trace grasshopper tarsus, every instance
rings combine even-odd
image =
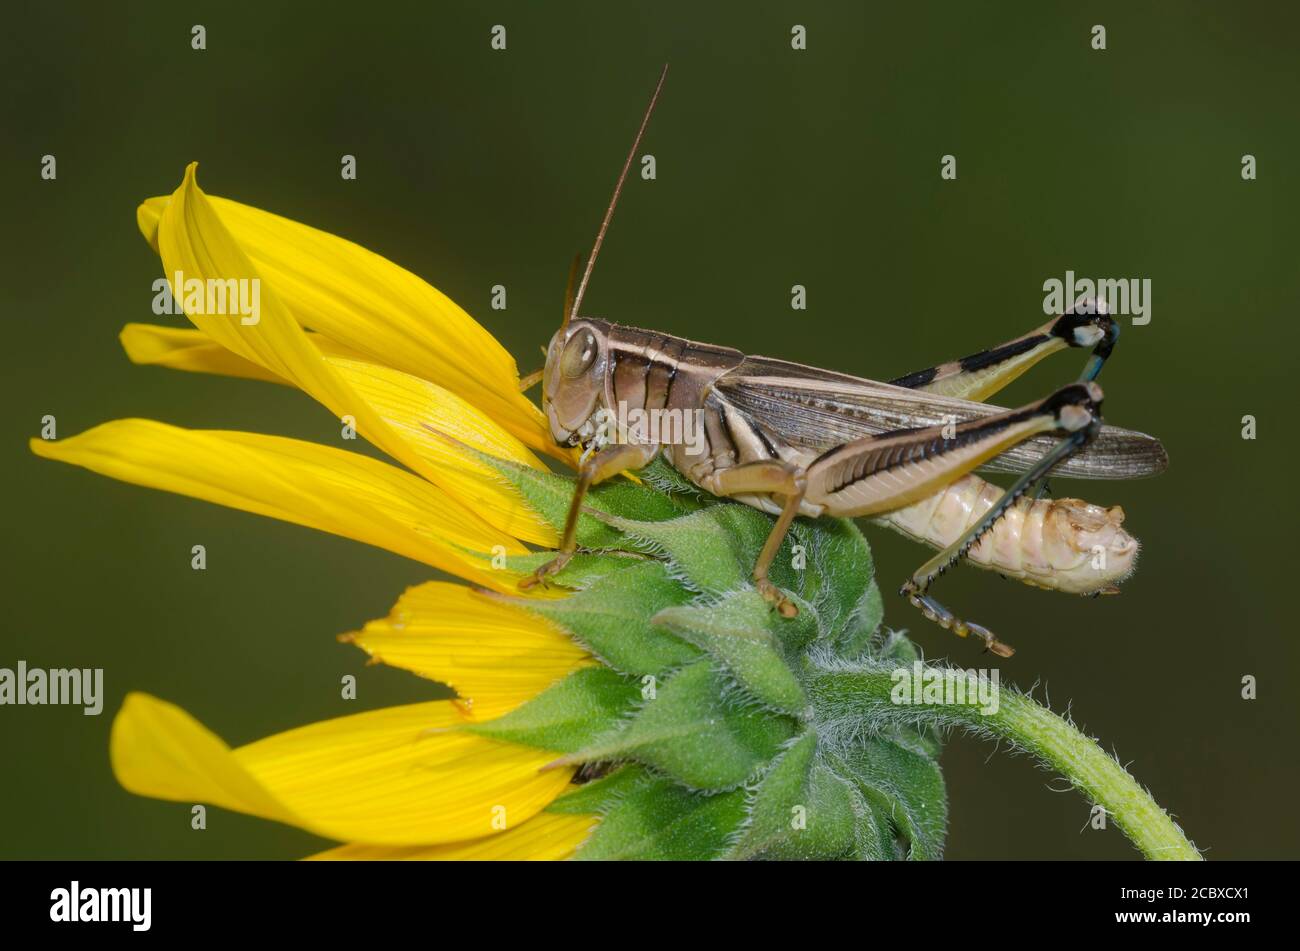
[[[559,573],[565,567],[572,558],[574,553],[562,551],[553,559],[540,566],[531,574],[520,579],[517,586],[520,590],[529,590],[539,585],[544,588],[549,587],[549,578]]]
[[[782,592],[779,588],[766,578],[756,579],[756,586],[759,592],[770,605],[776,611],[783,617],[787,619],[797,617],[799,613],[797,605]]]
[[[926,619],[963,638],[973,635],[984,642],[986,651],[1005,658],[1010,657],[1015,653],[1014,649],[1000,640],[990,631],[980,624],[959,618],[924,590],[914,580],[910,579],[901,586],[899,593],[921,612]]]
[[[1001,641],[986,628],[973,622],[960,622],[966,627],[969,633],[973,634],[985,642],[985,651],[1000,657],[1008,658],[1014,655],[1015,651],[1011,646]]]

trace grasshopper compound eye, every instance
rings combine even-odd
[[[597,346],[594,334],[586,327],[573,334],[565,345],[560,364],[562,376],[570,380],[578,378],[592,366],[597,352]]]

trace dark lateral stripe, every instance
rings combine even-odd
[[[963,358],[959,362],[960,369],[965,372],[973,372],[984,369],[1023,354],[1050,340],[1050,335],[1044,334],[1029,337],[998,347],[973,354]]]
[[[708,456],[716,463],[723,454],[730,453],[734,460],[738,458],[739,446],[730,432],[730,424],[727,418],[727,406],[715,398],[710,397],[704,402],[703,429],[708,449]]]
[[[838,491],[873,475],[912,463],[940,457],[948,453],[974,444],[1044,412],[1044,407],[1036,406],[977,422],[960,424],[953,439],[943,439],[941,426],[920,428],[890,432],[873,438],[880,441],[933,430],[934,435],[865,452],[858,457],[848,456],[855,460],[851,466],[846,464],[838,485],[830,491]],[[829,460],[838,452],[842,452],[846,446],[842,445],[826,450],[809,465],[809,469]]]
[[[717,411],[721,413],[724,431],[734,448],[737,465],[742,462],[742,449],[753,450],[755,440],[759,443],[755,454],[761,453],[760,458],[751,461],[759,461],[763,458],[772,459],[779,459],[779,455],[770,441],[755,422],[726,402],[722,401],[717,403]]]
[[[776,459],[780,458],[780,455],[770,440],[764,432],[761,423],[751,422],[750,427],[762,444],[769,458]]]
[[[641,351],[617,346],[613,346],[613,390],[616,403],[626,399],[630,407],[644,408],[646,389],[646,375],[650,368],[650,361]],[[631,399],[634,390],[640,390],[640,399]]]
[[[675,338],[638,331],[638,340],[612,340],[609,348],[612,352],[610,371],[615,402],[625,401],[630,408],[655,409],[671,406],[672,388],[677,376],[681,359],[682,342]]]
[[[742,441],[738,439],[733,424],[733,411],[724,403],[717,408],[721,418],[724,431],[728,439],[736,450],[737,456],[737,461],[739,461],[739,449]]]
[[[915,388],[927,385],[933,381],[937,375],[939,366],[933,366],[923,370],[917,371],[896,379],[888,381],[891,385],[908,388]]]
[[[658,409],[670,407],[669,396],[672,384],[675,378],[678,364],[676,350],[673,339],[664,337],[650,353],[649,357],[650,365],[647,371],[645,409]]]
[[[664,406],[670,408],[673,406],[672,399],[673,387],[676,381],[680,362],[679,358],[672,361],[664,398]]]
[[[1010,421],[1001,421],[995,426],[985,427],[982,432],[958,433],[954,439],[946,440],[940,435],[918,441],[888,446],[853,459],[851,466],[847,464],[828,488],[832,493],[842,491],[870,477],[915,463],[932,459],[981,441],[1010,425]]]

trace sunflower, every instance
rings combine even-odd
[[[489,457],[544,471],[534,450],[559,455],[538,409],[520,393],[516,363],[492,336],[448,298],[412,274],[348,241],[244,205],[203,194],[193,164],[172,196],[146,200],[138,209],[139,229],[161,257],[165,274],[200,280],[258,279],[261,305],[254,321],[187,308],[193,331],[129,323],[120,338],[133,362],[291,384],[310,394],[402,466],[306,441],[241,432],[188,430],[144,419],[115,420],[63,441],[32,440],[33,452],[129,482],[188,495],[366,542],[419,561],[489,590],[514,593],[522,572],[496,568],[486,556],[522,556],[534,545],[555,546],[556,531],[482,460]],[[543,769],[556,754],[458,729],[509,712],[592,659],[551,623],[464,585],[431,581],[405,592],[390,615],[347,637],[383,661],[456,688],[456,698],[354,715],[306,726],[233,750],[178,707],[144,694],[130,694],[112,726],[111,761],[117,778],[127,790],[161,799],[210,803],[292,825],[348,844],[322,857],[563,858],[586,837],[594,821],[589,815],[539,814],[569,785],[575,766]]]
[[[515,361],[488,332],[440,292],[401,268],[343,239],[199,190],[193,164],[172,196],[144,201],[136,216],[194,330],[127,324],[120,339],[133,362],[296,385],[393,461],[308,442],[245,432],[187,430],[138,418],[109,422],[66,440],[31,440],[36,454],[144,486],[176,492],[358,540],[403,555],[469,583],[430,581],[404,592],[388,616],[342,637],[378,660],[454,688],[455,698],[389,708],[312,724],[233,749],[175,705],[143,694],[129,694],[113,725],[110,743],[113,771],[127,790],[170,801],[203,802],[289,824],[342,843],[317,857],[349,859],[774,858],[837,859],[938,858],[946,831],[947,796],[938,763],[941,734],[954,727],[1006,741],[1068,777],[1152,858],[1199,858],[1180,830],[1120,765],[1071,725],[1014,690],[986,706],[977,672],[923,666],[915,644],[881,627],[883,608],[870,550],[852,521],[796,519],[771,567],[772,579],[799,607],[794,619],[775,613],[751,583],[751,569],[772,527],[771,517],[748,506],[704,496],[659,459],[633,478],[593,488],[577,523],[580,552],[544,588],[521,591],[519,582],[553,558],[575,483],[544,464],[538,453],[571,463],[572,451],[555,446],[541,411],[522,394]],[[202,289],[241,287],[257,287],[255,313],[213,314]],[[964,699],[899,698],[899,676],[965,684]]]

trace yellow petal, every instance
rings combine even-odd
[[[383,418],[382,413],[318,350],[281,301],[272,284],[264,281],[231,235],[195,182],[195,167],[192,163],[159,222],[158,239],[166,275],[175,286],[178,276],[185,283],[246,281],[259,289],[260,306],[247,319],[238,315],[203,313],[203,308],[187,305],[187,316],[205,334],[240,356],[293,383],[332,410],[340,418],[351,418],[357,431],[397,461],[453,493],[468,483],[464,466],[442,464],[449,453],[445,443],[437,453],[422,452]],[[539,540],[554,538],[552,530],[499,480],[493,490],[508,497],[505,507],[485,506],[475,510],[473,500],[466,503],[477,516],[502,530],[528,523]],[[181,301],[188,295],[185,287],[173,287],[173,292]],[[478,478],[487,481],[480,464]]]
[[[566,452],[555,447],[542,413],[518,390],[518,372],[514,359],[484,328],[446,296],[415,275],[352,242],[265,211],[225,199],[211,197],[210,205],[259,271],[276,290],[299,323],[324,334],[377,363],[438,383],[484,410],[503,427],[534,449],[566,457]],[[153,198],[141,205],[136,215],[143,234],[167,260],[164,222],[168,209],[169,198]]]
[[[465,444],[496,458],[541,468],[542,464],[525,446],[462,398],[423,379],[370,362],[337,357],[328,361],[348,384],[420,458],[436,469],[435,483],[490,524],[516,538],[546,547],[558,547],[559,535],[496,470],[466,450]]]
[[[541,469],[545,467],[523,444],[458,396],[427,381],[367,361],[333,341],[316,334],[306,334],[335,372],[420,458],[438,470],[435,483],[495,527],[519,539],[548,547],[558,546],[559,536],[497,472],[455,442],[463,443],[494,457]],[[119,336],[132,362],[163,365],[185,370],[263,379],[283,383],[290,382],[218,345],[200,331],[129,323]],[[430,429],[452,436],[453,442],[441,437]]]
[[[564,768],[538,772],[555,754],[489,740],[455,729],[460,715],[449,700],[383,709],[325,721],[279,734],[233,750],[180,708],[145,694],[129,693],[113,725],[110,746],[112,765],[119,782],[131,792],[168,800],[207,803],[296,826],[335,840],[383,845],[426,845],[475,839],[524,824],[564,790],[572,773]]]
[[[550,622],[458,584],[431,582],[406,590],[387,618],[367,623],[362,631],[343,636],[382,662],[455,687],[460,703],[472,719],[485,720],[499,716],[532,698],[578,667],[593,663],[590,656]]]
[[[484,524],[434,486],[409,473],[360,454],[292,439],[239,432],[187,430],[148,420],[130,419],[107,423],[70,438],[53,441],[33,439],[30,447],[37,455],[74,464],[123,481],[182,494],[351,538],[400,554],[498,590],[511,591],[519,575],[486,567],[483,559],[463,550],[490,551],[496,544],[515,554],[527,551],[516,541]]]
[[[447,845],[403,847],[360,845],[345,845],[310,856],[311,860],[365,860],[394,861],[411,860],[444,861],[464,860],[473,861],[502,860],[524,861],[533,860],[551,861],[569,858],[590,834],[598,821],[595,816],[554,814],[543,812],[514,828],[493,836]]]
[[[210,339],[200,331],[187,328],[172,328],[134,323],[123,326],[119,339],[133,363],[145,365],[160,365],[186,371],[207,373],[287,384],[287,381],[261,366],[235,354]]]

